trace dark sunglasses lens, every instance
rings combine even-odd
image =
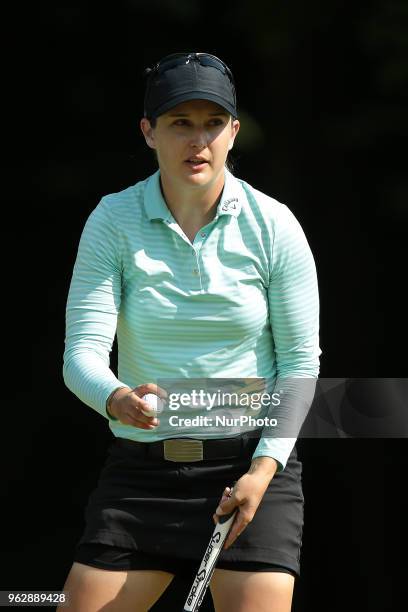
[[[157,65],[157,72],[160,74],[165,71],[183,63],[184,63],[185,59],[185,54],[177,53],[164,57]]]
[[[231,72],[228,67],[224,63],[224,62],[215,56],[208,54],[199,55],[199,59],[200,63],[204,66],[210,66],[215,67],[220,70],[229,77],[232,83],[234,83],[233,77]]]
[[[173,53],[175,54],[171,54],[165,57],[160,60],[159,65],[162,65],[168,62],[172,61],[176,59],[180,59],[185,57],[185,54],[181,53]]]
[[[168,70],[179,65],[186,63],[191,60],[198,61],[201,65],[214,67],[226,74],[232,83],[234,85],[234,80],[231,72],[222,60],[210,54],[193,53],[189,54],[183,53],[174,53],[176,54],[171,54],[163,58],[152,70],[155,74],[159,75]]]
[[[211,57],[200,56],[198,59],[201,65],[215,67],[222,70],[224,73],[225,71],[225,67],[222,63]]]

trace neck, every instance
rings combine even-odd
[[[225,181],[225,173],[223,169],[219,176],[210,185],[202,188],[195,186],[189,189],[185,185],[179,186],[173,183],[165,173],[161,171],[160,176],[160,180],[162,193],[167,205],[177,222],[181,225],[189,224],[201,226],[207,223],[215,217],[217,206],[223,190]]]

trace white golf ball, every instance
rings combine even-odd
[[[152,393],[148,393],[141,398],[150,405],[150,410],[143,410],[142,408],[142,413],[147,416],[156,416],[162,412],[164,408],[164,404],[160,397]]]

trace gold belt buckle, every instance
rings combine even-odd
[[[178,438],[180,439],[170,439],[164,440],[164,458],[167,460],[177,462],[188,462],[203,461],[203,441],[196,439]]]

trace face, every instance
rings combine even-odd
[[[145,137],[147,144],[156,151],[162,177],[176,187],[184,188],[189,187],[196,189],[207,189],[224,179],[224,167],[228,152],[232,147],[239,128],[239,121],[234,119],[218,104],[204,100],[193,100],[179,104],[166,113],[158,117],[155,128],[152,128],[148,119],[141,119],[141,128]]]

